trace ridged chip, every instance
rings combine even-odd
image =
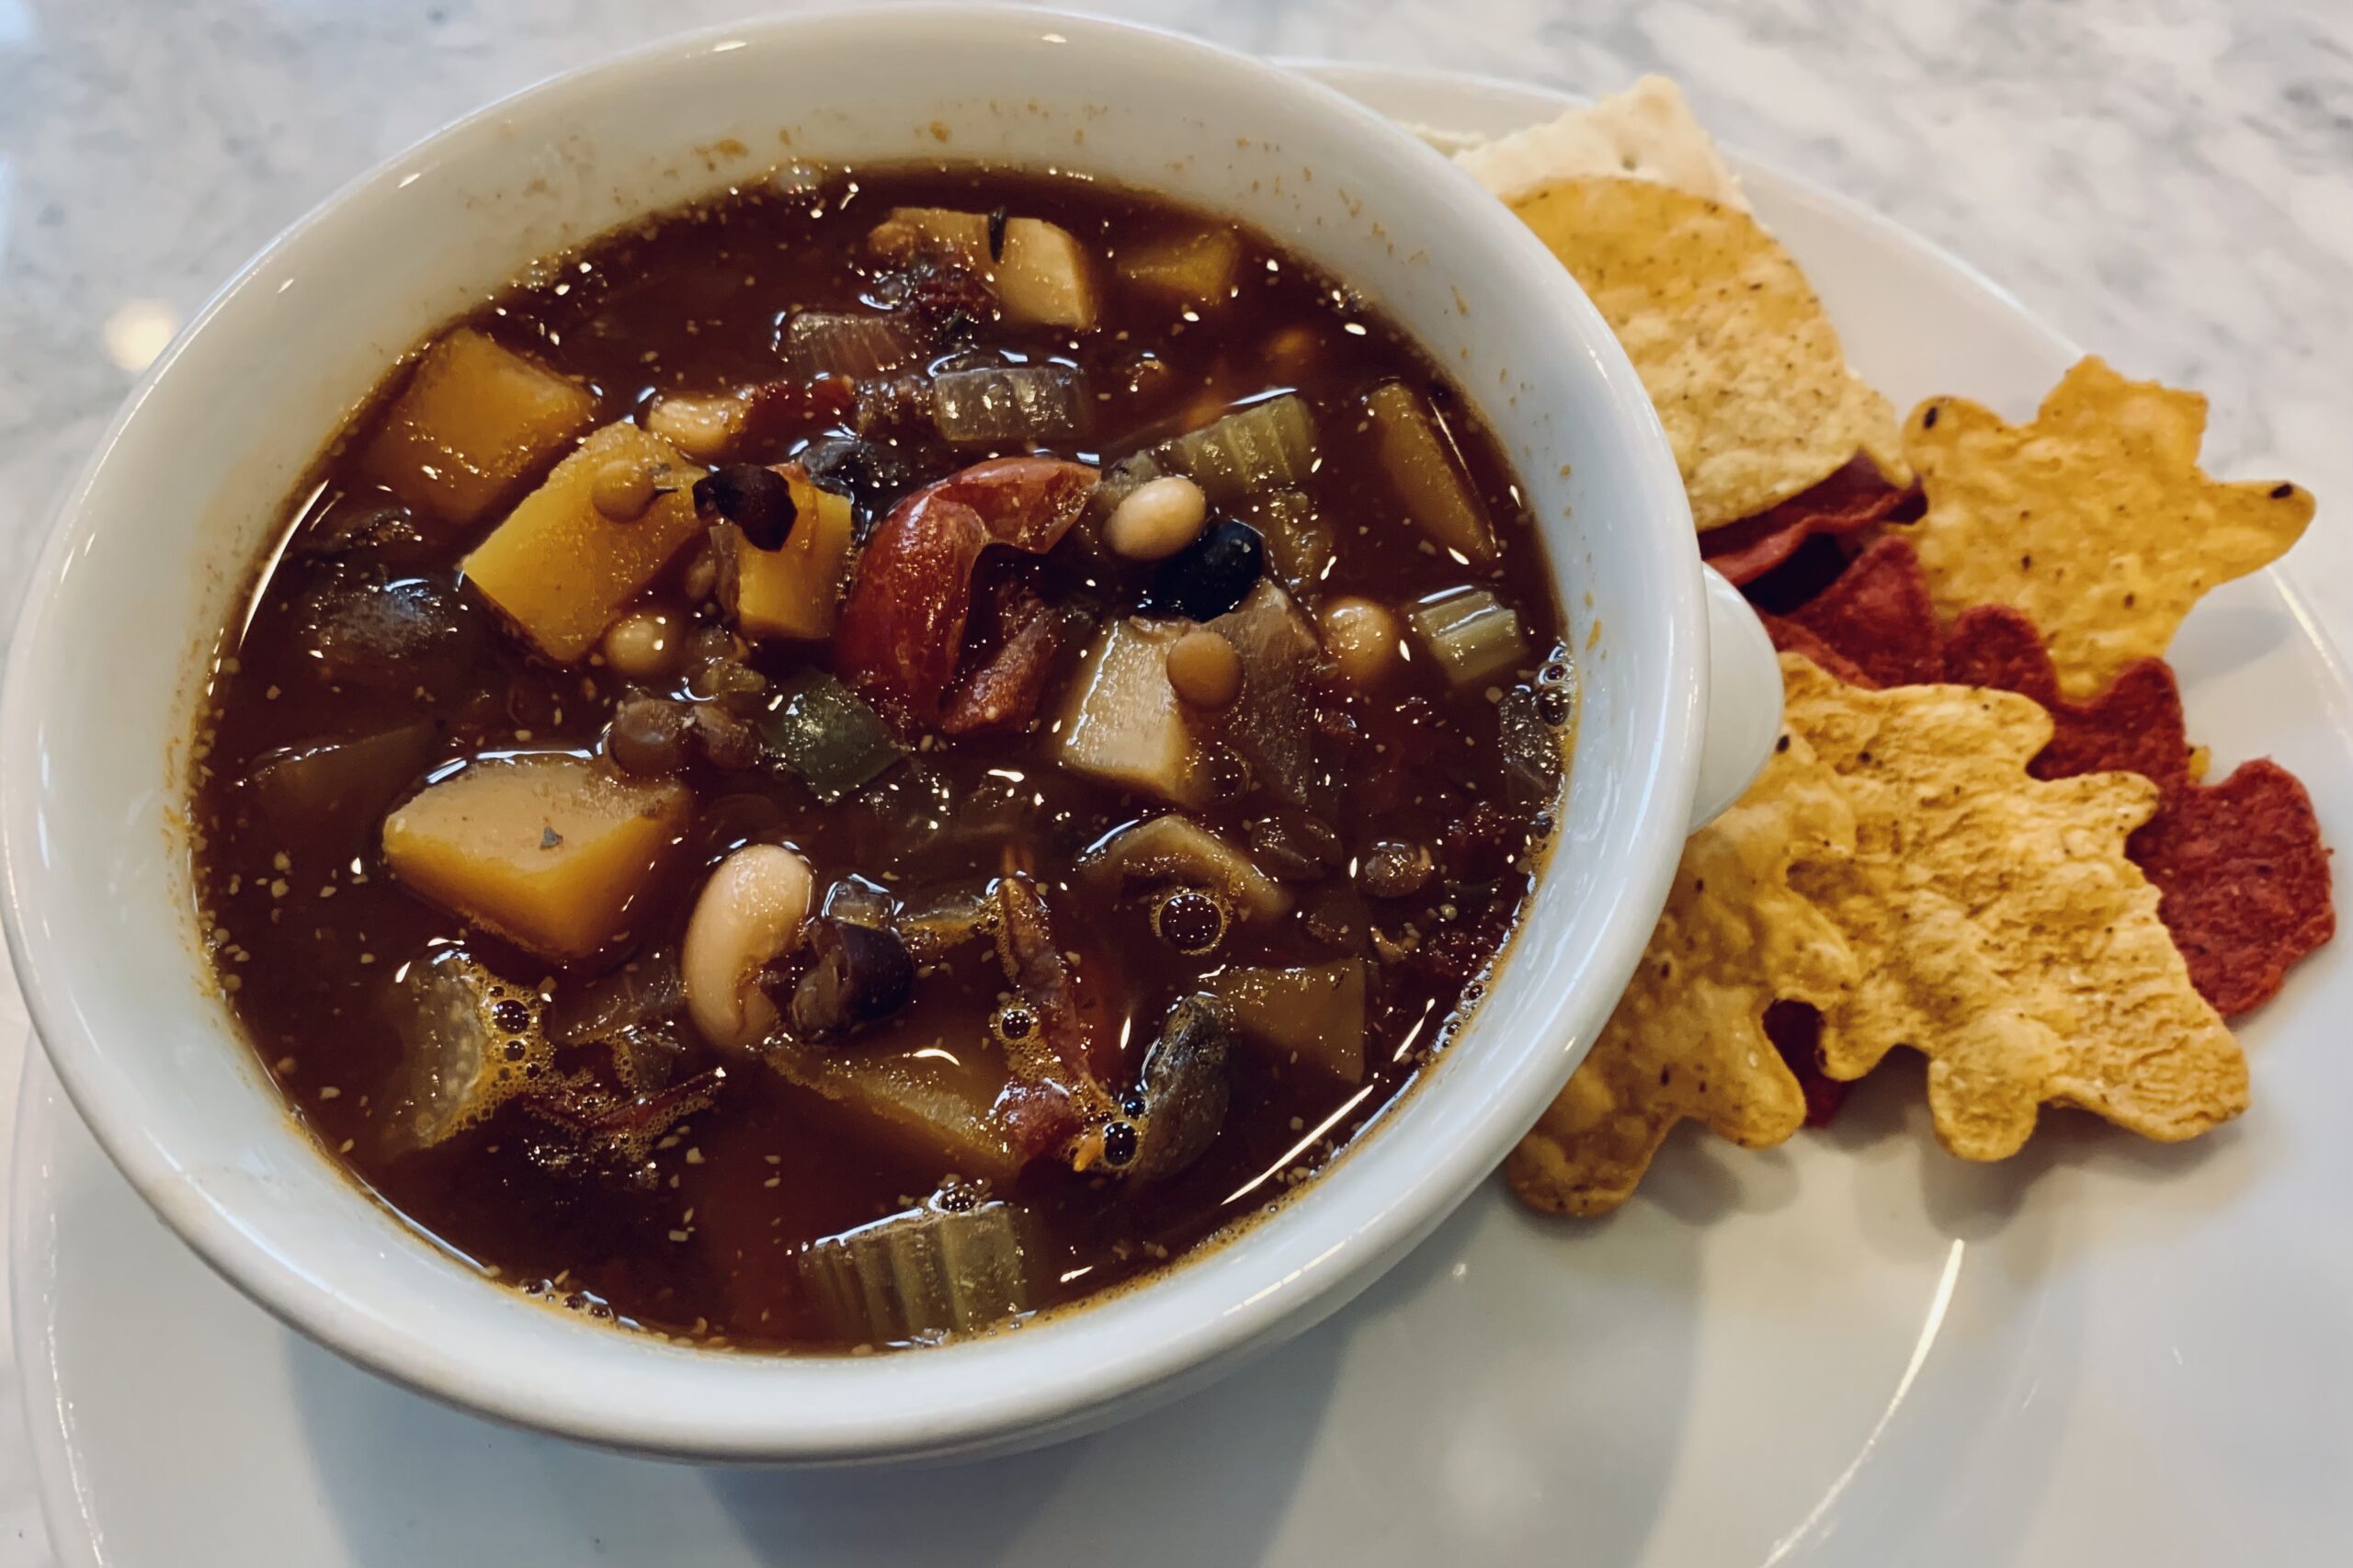
[[[1824,306],[1788,253],[1746,212],[1665,185],[1631,178],[1576,177],[1553,182],[1514,201],[1514,210],[1579,281],[1619,338],[1653,401],[1675,453],[1698,528],[1705,530],[1755,516],[1811,489],[1861,451],[1893,485],[1910,482],[1893,407],[1851,371]]]

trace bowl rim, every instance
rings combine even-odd
[[[59,978],[74,945],[39,916],[46,882],[62,873],[34,852],[41,833],[40,745],[42,649],[56,637],[53,584],[85,540],[108,525],[88,505],[99,476],[186,349],[279,258],[395,187],[407,169],[456,152],[520,109],[549,118],[656,64],[843,28],[978,29],[1048,43],[1154,51],[1164,61],[1237,75],[1263,97],[1291,97],[1350,135],[1384,144],[1420,178],[1422,199],[1472,243],[1499,248],[1545,331],[1574,345],[1599,384],[1659,525],[1629,532],[1665,535],[1685,501],[1671,453],[1646,393],[1597,311],[1529,232],[1410,132],[1333,88],[1266,61],[1154,27],[1023,6],[934,4],[789,13],[673,35],[534,82],[452,122],[342,186],[263,247],[206,301],[130,393],[54,512],[12,639],[0,710],[0,914],[30,1017],[69,1097],[113,1163],[160,1216],[223,1278],[286,1324],[375,1372],[477,1414],[612,1447],[702,1459],[814,1460],[936,1456],[1042,1441],[1098,1425],[1139,1397],[1172,1397],[1244,1353],[1318,1322],[1449,1214],[1551,1100],[1589,1040],[1532,1041],[1483,1075],[1439,1074],[1415,1093],[1461,1099],[1454,1139],[1371,1192],[1381,1199],[1361,1221],[1278,1278],[1146,1344],[1097,1344],[1098,1359],[1065,1353],[1058,1366],[1027,1346],[1105,1338],[1077,1331],[1142,1298],[1166,1299],[1210,1278],[1206,1261],[1190,1261],[1029,1329],[909,1354],[870,1358],[759,1357],[658,1346],[645,1388],[689,1362],[726,1358],[745,1388],[764,1395],[684,1415],[624,1386],[642,1377],[590,1377],[533,1384],[494,1375],[441,1336],[352,1308],[334,1283],[261,1242],[222,1201],[193,1190],[165,1133],[139,1124],[113,1102],[112,1084],[125,1078]],[[1667,890],[1694,787],[1705,713],[1706,623],[1697,549],[1664,562],[1665,643],[1657,680],[1636,695],[1658,702],[1661,718],[1650,750],[1618,759],[1634,815],[1626,858],[1635,872],[1611,890],[1596,940],[1575,960],[1587,971],[1631,971]],[[868,1368],[904,1382],[959,1359],[994,1391],[957,1407],[893,1410],[886,1418],[840,1410]],[[1395,1140],[1366,1135],[1342,1163],[1348,1171],[1378,1170]],[[1246,1254],[1269,1228],[1256,1221],[1215,1256]],[[644,1346],[640,1338],[594,1327],[577,1342]],[[591,1350],[565,1355],[585,1373],[598,1358]],[[1574,1006],[1565,984],[1554,1013]]]

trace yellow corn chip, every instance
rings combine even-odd
[[[1585,288],[1624,347],[1653,401],[1677,459],[1698,528],[1710,528],[1761,512],[1812,487],[1862,450],[1894,483],[1909,483],[1893,407],[1851,372],[1823,305],[1787,253],[1749,215],[1711,200],[1643,179],[1586,177],[1558,181],[1518,199],[1513,208]]]
[[[1665,908],[1626,993],[1569,1085],[1506,1162],[1507,1177],[1522,1200],[1547,1210],[1593,1215],[1613,1208],[1630,1194],[1673,1125],[1695,1119],[1736,1142],[1763,1148],[1788,1139],[1803,1121],[1806,1108],[1799,1085],[1762,1030],[1764,1009],[1778,996],[1829,1006],[1857,983],[1854,960],[1835,927],[1789,887],[1790,867],[1801,856],[1831,865],[1853,851],[1854,824],[1826,769],[1802,739],[1790,739],[1740,802],[1688,840]]]
[[[1930,1103],[1938,1141],[1964,1159],[2000,1159],[2024,1144],[2045,1101],[2071,1102],[2153,1140],[2186,1140],[2239,1114],[2248,1100],[2245,1058],[2217,1014],[2199,994],[2157,913],[2158,894],[2124,854],[2125,837],[2156,809],[2158,788],[2139,775],[2104,772],[2043,782],[2025,770],[2052,733],[2051,716],[2029,698],[1955,685],[1864,689],[1836,680],[1800,655],[1784,654],[1785,722],[1835,774],[1857,824],[1852,857],[1802,860],[1789,881],[1838,928],[1860,966],[1858,984],[1824,1013],[1820,1057],[1830,1076],[1859,1078],[1898,1044],[1927,1056]]]
[[[2197,467],[2208,405],[2200,394],[2124,379],[2098,358],[2086,358],[2049,394],[2032,424],[2012,426],[1981,405],[1956,397],[1924,402],[1908,420],[1904,445],[1926,488],[1927,514],[1909,528],[1939,613],[1949,619],[1970,606],[1995,602],[2019,608],[2043,631],[2066,696],[2089,697],[2137,657],[2162,655],[2179,623],[2204,592],[2276,560],[2299,538],[2315,511],[2312,494],[2291,483],[2216,482]]]

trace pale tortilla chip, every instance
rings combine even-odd
[[[1650,181],[1746,212],[1751,210],[1737,177],[1693,115],[1678,85],[1669,78],[1650,74],[1623,91],[1567,112],[1556,119],[1456,151],[1455,162],[1506,203],[1563,179],[1604,177]]]
[[[1572,1081],[1507,1161],[1506,1174],[1517,1194],[1534,1208],[1591,1215],[1613,1208],[1630,1195],[1672,1126],[1686,1119],[1699,1120],[1728,1140],[1757,1148],[1784,1142],[1802,1123],[1807,1107],[1798,1083],[1763,1031],[1764,1010],[1777,996],[1835,1004],[1858,982],[1854,960],[1835,926],[1790,890],[1790,867],[1802,856],[1829,865],[1853,851],[1854,824],[1826,769],[1802,740],[1790,739],[1740,802],[1688,841],[1667,903],[1628,989]]]
[[[2019,694],[1951,685],[1866,689],[1838,681],[1799,654],[1783,654],[1787,723],[1834,773],[1857,826],[1853,855],[1793,866],[1789,882],[1837,927],[1859,964],[1859,983],[1823,1011],[1820,1063],[1835,1078],[1859,1078],[1899,1044],[1926,1055],[1937,1137],[1955,1155],[1984,1161],[2015,1153],[2031,1132],[2043,1102],[2069,1102],[2153,1140],[2187,1140],[2240,1114],[2248,1101],[2246,1060],[2220,1017],[2200,995],[2158,914],[2158,894],[2124,854],[2125,838],[2157,809],[2158,786],[2134,773],[2095,773],[2046,781],[2029,778],[2026,767],[2053,733],[2050,714]]]
[[[1981,603],[2010,605],[2032,619],[2049,642],[2063,695],[2083,699],[2105,687],[2132,660],[2162,655],[2179,624],[2204,592],[2277,560],[2301,535],[2315,512],[2313,494],[2290,483],[2218,483],[2197,466],[2208,406],[2200,394],[2125,379],[2096,357],[2073,367],[2029,425],[2010,426],[1981,405],[1958,398],[1931,399],[1915,409],[1904,431],[1905,452],[1918,469],[1927,510],[1908,530],[1943,618]]]
[[[1662,185],[1620,178],[1559,181],[1516,202],[1515,210],[1584,287],[1625,348],[1657,410],[1680,468],[1697,527],[1702,530],[1751,517],[1810,489],[1862,450],[1893,483],[1909,483],[1892,405],[1852,373],[1822,304],[1788,254],[1746,214]]]

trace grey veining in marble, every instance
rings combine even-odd
[[[2130,370],[2202,387],[2215,401],[2210,462],[2222,472],[2295,476],[2321,493],[2323,517],[2289,564],[2342,643],[2353,626],[2353,5],[2345,0],[1770,0],[1711,6],[1689,0],[1116,0],[1095,8],[1180,28],[1250,51],[1426,64],[1604,92],[1651,68],[1677,74],[1722,138],[1890,215],[1966,258],[2055,324]],[[0,0],[0,616],[12,619],[49,507],[161,340],[254,250],[345,180],[464,110],[549,74],[658,34],[743,15],[737,0]],[[0,1566],[42,1561],[9,1377],[0,1369]],[[14,1100],[19,1007],[0,978],[0,1128]]]

